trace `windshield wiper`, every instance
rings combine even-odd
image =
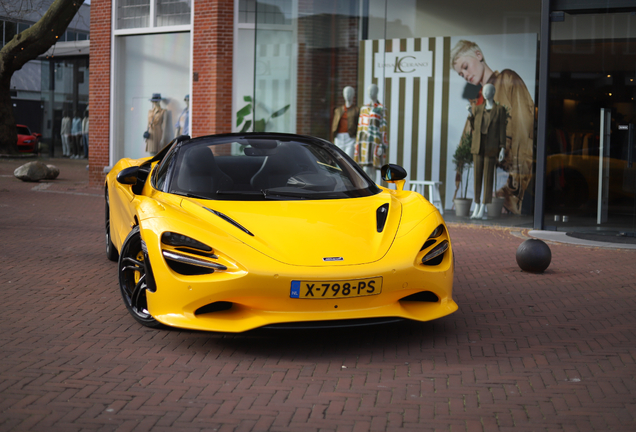
[[[190,198],[201,199],[211,200],[214,199],[208,196],[203,196],[190,193],[180,192],[178,192],[174,191],[176,192],[172,192],[173,194]]]
[[[277,196],[290,197],[302,199],[305,199],[307,196],[306,192],[295,192],[281,191],[277,191],[269,189],[263,189],[261,191],[264,197],[267,198],[271,196]]]
[[[261,191],[240,191],[224,190],[220,190],[215,193],[218,195],[236,195],[265,196],[265,194]]]

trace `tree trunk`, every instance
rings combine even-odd
[[[0,154],[13,154],[17,153],[17,132],[10,92],[10,77],[7,79],[3,77],[4,79],[0,80]]]
[[[17,154],[17,133],[10,92],[10,82],[14,72],[21,69],[24,64],[31,60],[35,59],[47,51],[65,31],[82,4],[84,0],[55,0],[46,12],[38,22],[23,32],[19,33],[0,50],[0,154]]]

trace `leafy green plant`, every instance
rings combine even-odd
[[[236,126],[239,127],[243,124],[240,132],[247,132],[253,126],[253,132],[265,132],[267,126],[270,121],[285,114],[291,106],[289,104],[280,109],[273,112],[260,103],[254,103],[251,96],[248,95],[243,97],[244,101],[248,104],[236,112],[237,120]],[[261,110],[267,113],[270,117],[253,120],[255,116],[256,106]],[[252,119],[247,118],[252,116]]]
[[[472,138],[472,134],[467,130],[462,136],[460,143],[453,156],[453,162],[456,167],[456,186],[455,197],[459,188],[461,197],[459,198],[467,198],[468,180],[470,173],[470,169],[473,163],[473,156],[471,152]],[[464,172],[466,170],[466,180],[464,183]],[[461,187],[463,183],[463,194],[461,194]]]

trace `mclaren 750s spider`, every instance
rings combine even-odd
[[[452,296],[454,269],[453,251],[448,230],[438,210],[421,195],[404,189],[406,171],[398,165],[385,165],[381,171],[382,180],[395,188],[379,186],[352,160],[334,145],[321,139],[298,135],[265,133],[243,133],[197,137],[179,136],[152,158],[120,160],[107,175],[105,185],[106,252],[109,259],[117,261],[120,290],[126,308],[135,320],[148,327],[172,326],[180,328],[226,332],[241,332],[261,327],[357,326],[404,319],[428,322],[458,310]]]

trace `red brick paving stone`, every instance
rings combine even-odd
[[[396,430],[413,431],[636,431],[636,252],[551,244],[552,264],[543,275],[526,274],[516,266],[515,251],[523,239],[506,229],[453,225],[449,227],[456,256],[455,298],[461,309],[451,316],[427,323],[404,323],[359,329],[311,331],[255,331],[240,335],[168,330],[150,330],[139,325],[126,313],[118,291],[116,266],[105,258],[103,243],[103,190],[89,187],[85,161],[53,160],[61,172],[58,180],[33,184],[14,179],[13,170],[25,161],[0,160],[0,316],[0,430],[67,431],[269,430],[283,432]]]

